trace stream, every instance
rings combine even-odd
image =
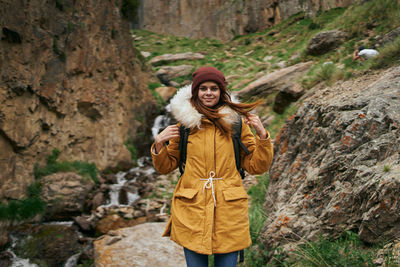
[[[152,175],[157,171],[148,163],[152,160],[148,157],[142,157],[137,160],[138,166],[124,172],[121,171],[115,174],[116,179],[114,184],[109,184],[108,186],[109,190],[108,197],[105,204],[98,207],[97,209],[116,209],[130,206],[141,199],[137,185],[135,188],[136,179],[141,176],[148,176]],[[10,246],[7,250],[8,255],[11,262],[11,267],[38,267],[39,265],[32,263],[29,259],[18,257],[14,251],[18,243],[19,242],[27,242],[21,239],[29,240],[32,237],[30,233],[28,236],[10,234],[10,240],[11,238]],[[156,117],[152,130],[153,140],[160,131],[169,125],[171,121],[169,105],[165,106],[165,115],[160,115]],[[74,254],[68,258],[62,266],[65,267],[76,267],[82,252]],[[74,221],[60,222],[51,222],[32,225],[34,226],[49,225],[55,226],[60,225],[70,227],[74,226]],[[77,230],[75,231],[80,238],[84,237],[84,234]],[[125,199],[121,204],[121,189],[125,195],[122,199]],[[160,214],[164,214],[165,202],[160,211]],[[128,177],[135,177],[132,179],[126,178]],[[125,189],[129,187],[129,191]]]

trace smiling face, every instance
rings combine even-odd
[[[208,81],[200,84],[198,92],[198,97],[201,103],[206,106],[211,108],[218,104],[220,97],[221,92],[219,88],[218,84],[212,81]]]

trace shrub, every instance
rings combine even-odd
[[[400,37],[393,41],[393,42],[386,45],[380,50],[380,54],[375,58],[371,61],[371,67],[372,69],[376,69],[388,67],[399,63],[400,61]]]
[[[60,153],[59,149],[54,149],[51,155],[48,156],[47,161],[47,165],[43,167],[39,167],[39,165],[35,163],[34,170],[34,175],[36,179],[45,176],[49,175],[53,173],[62,172],[74,171],[85,177],[90,178],[96,183],[98,183],[97,175],[98,171],[96,165],[93,163],[78,161],[69,162],[65,161],[57,161]]]
[[[18,221],[31,218],[39,214],[44,213],[46,206],[45,202],[40,199],[41,187],[41,183],[36,182],[27,187],[27,197],[20,200],[12,200],[7,203],[0,203],[0,220],[5,220]]]

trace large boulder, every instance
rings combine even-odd
[[[164,63],[172,62],[180,60],[197,60],[204,59],[204,55],[200,54],[201,53],[185,52],[187,53],[171,54],[166,54],[154,57],[148,62],[153,65],[160,65]]]
[[[191,65],[181,65],[177,66],[164,66],[159,69],[156,73],[156,75],[162,84],[169,85],[170,81],[174,78],[180,77],[187,76],[192,73],[193,66]]]
[[[273,108],[273,109],[276,113],[281,114],[283,113],[286,107],[290,105],[290,103],[294,102],[300,98],[305,92],[305,88],[300,85],[301,84],[295,83],[293,86],[287,87],[282,88],[275,97]]]
[[[94,187],[94,183],[92,179],[79,175],[73,172],[68,172],[64,173],[56,173],[46,176],[41,179],[42,187],[42,193],[41,197],[46,203],[46,217],[55,220],[67,220],[83,212],[85,207],[85,201],[88,194]]]
[[[18,256],[22,258],[27,258],[39,266],[63,266],[71,256],[78,254],[83,249],[79,243],[79,234],[74,228],[66,225],[35,225],[18,231],[18,238],[13,249]]]
[[[101,237],[94,242],[94,248],[95,266],[100,267],[112,266],[116,267],[135,266],[139,267],[156,266],[171,267],[186,266],[182,248],[169,239],[161,236],[166,224],[164,223],[147,223],[128,228],[123,228],[115,231],[111,231],[106,235]]]
[[[309,55],[313,55],[316,56],[324,54],[334,49],[340,45],[344,40],[346,37],[346,33],[337,30],[333,30],[331,31],[327,31],[321,32],[315,35],[310,41],[306,49],[306,50]]]
[[[295,82],[298,77],[300,77],[306,73],[312,65],[313,63],[310,61],[301,63],[266,74],[251,83],[241,90],[233,93],[237,97],[245,99],[255,97],[266,97],[271,94],[277,91],[280,91],[292,95],[296,99],[301,96],[302,92],[299,92],[298,86]]]
[[[274,151],[275,155],[270,172],[270,182],[264,205],[268,218],[260,237],[266,249],[271,251],[278,246],[288,249],[291,245],[310,240],[316,240],[320,234],[336,238],[347,230],[356,231],[362,241],[376,243],[385,240],[393,240],[400,237],[400,203],[398,199],[400,191],[400,85],[399,66],[379,74],[364,76],[354,80],[338,83],[334,86],[318,90],[315,94],[304,99],[304,104],[287,122],[275,139]]]

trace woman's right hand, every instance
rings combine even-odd
[[[155,139],[155,151],[153,151],[157,154],[162,148],[162,147],[165,143],[173,138],[178,138],[180,135],[179,131],[179,127],[176,125],[170,125],[157,135]]]

